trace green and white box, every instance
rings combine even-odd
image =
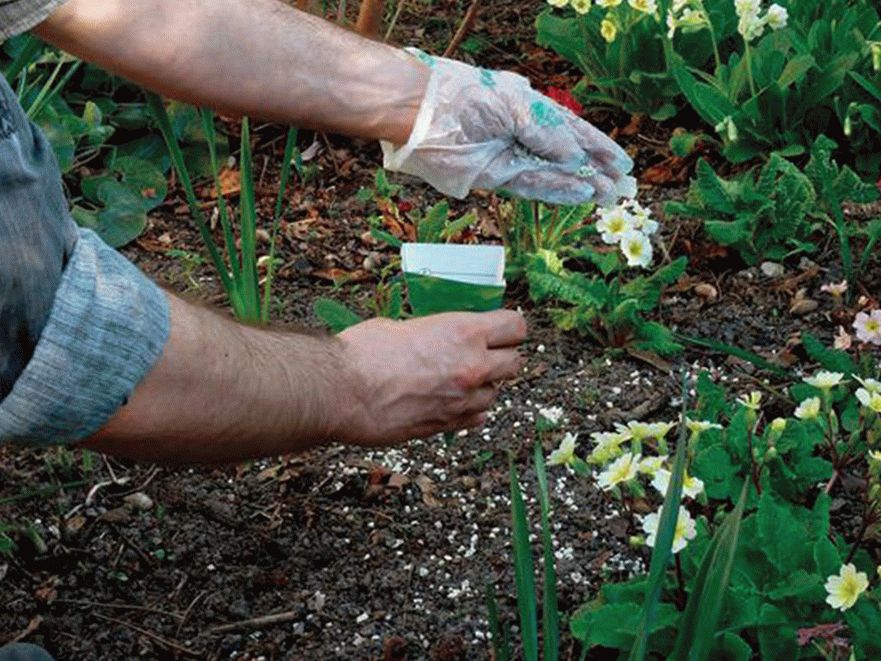
[[[501,246],[407,243],[401,247],[402,269],[407,286],[411,310],[416,317],[445,312],[464,311],[484,312],[502,308],[506,284],[504,279],[505,261],[505,249]]]

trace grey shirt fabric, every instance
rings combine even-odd
[[[61,175],[51,147],[43,132],[29,121],[4,77],[0,74],[0,443],[10,441],[43,445],[80,441],[101,428],[125,401],[162,353],[169,331],[169,310],[166,295],[122,256],[102,242],[94,232],[78,228],[70,216],[61,181]]]
[[[44,20],[56,9],[68,0],[0,0],[0,42],[10,37],[29,30]]]

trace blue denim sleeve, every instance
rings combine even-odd
[[[49,317],[29,362],[0,406],[0,440],[43,445],[69,443],[84,439],[102,427],[125,402],[133,390],[157,361],[168,338],[169,310],[166,295],[125,258],[107,245],[91,230],[80,230],[80,235],[62,276]]]
[[[167,339],[169,324],[168,302],[163,292],[122,256],[107,246],[91,231],[79,230],[69,214],[60,174],[52,149],[43,133],[28,120],[4,78],[0,74],[0,442],[13,441],[47,445],[81,440],[100,428],[124,402],[159,357]]]

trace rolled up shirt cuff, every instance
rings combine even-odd
[[[134,389],[158,360],[168,339],[170,324],[169,302],[163,291],[120,254],[108,246],[91,230],[80,229],[78,241],[64,271],[49,318],[31,359],[0,406],[0,442],[17,442],[41,445],[72,443],[87,438],[103,426],[126,401]]]

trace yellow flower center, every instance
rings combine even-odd
[[[841,599],[847,603],[854,603],[862,591],[862,587],[857,580],[855,575],[847,574],[843,578],[839,588],[839,595]]]

